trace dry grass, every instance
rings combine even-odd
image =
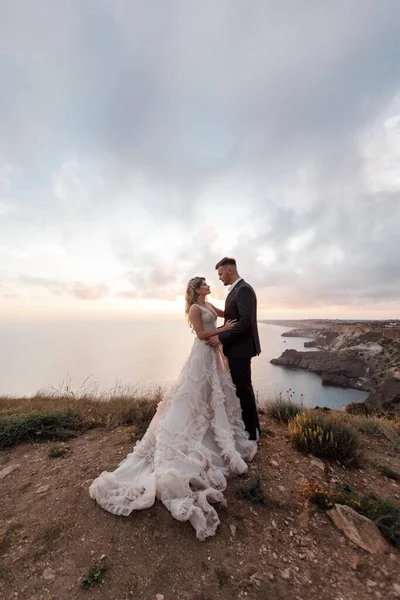
[[[78,395],[71,393],[60,393],[56,390],[46,394],[42,392],[30,397],[17,398],[7,397],[0,397],[0,445],[5,446],[14,445],[23,441],[39,441],[43,439],[63,440],[69,437],[65,432],[66,426],[64,421],[77,420],[69,428],[71,435],[81,433],[89,428],[97,427],[112,428],[125,425],[134,426],[136,438],[142,436],[145,432],[162,398],[161,389],[147,394],[135,395],[131,391],[120,396],[110,393],[105,396],[84,394]],[[36,435],[39,428],[42,433],[40,436]]]
[[[109,397],[87,396],[78,397],[71,395],[50,395],[38,394],[32,397],[15,398],[5,397],[0,397],[0,416],[4,417],[29,412],[52,413],[62,411],[71,411],[79,414],[86,424],[96,427],[100,426],[110,428],[122,425],[136,425],[152,417],[159,402],[162,398],[161,389],[155,392],[138,396]]]
[[[346,423],[356,429],[361,433],[367,435],[381,435],[387,438],[393,447],[398,452],[400,452],[400,427],[397,421],[386,418],[383,416],[368,416],[360,414],[338,413],[338,417]]]

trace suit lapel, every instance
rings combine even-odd
[[[238,290],[244,282],[244,281],[242,278],[228,294],[226,298],[225,305],[226,306],[232,301],[236,294]]]

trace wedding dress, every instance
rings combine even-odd
[[[211,504],[222,501],[227,476],[244,473],[248,468],[245,460],[250,461],[256,453],[257,445],[255,441],[250,441],[242,420],[240,402],[236,395],[226,360],[219,348],[210,347],[196,336],[190,354],[174,387],[158,406],[157,410],[145,434],[114,472],[103,472],[91,484],[89,493],[103,508],[114,514],[127,516],[134,510],[149,508],[158,497],[177,520],[190,522],[195,529],[197,538],[202,540],[215,534],[219,521],[217,513]],[[215,329],[217,316],[210,306],[197,305],[201,307],[203,330],[208,331]]]

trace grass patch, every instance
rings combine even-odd
[[[368,435],[382,435],[382,420],[375,416],[368,416],[360,414],[352,414],[348,421],[351,426],[355,428],[361,433]]]
[[[70,450],[71,449],[67,446],[66,446],[57,445],[53,446],[49,449],[48,454],[49,458],[60,458],[64,457],[69,454]]]
[[[385,465],[382,465],[379,469],[380,473],[386,477],[395,481],[400,481],[400,474],[395,471],[389,467]]]
[[[367,405],[363,402],[352,402],[345,406],[345,412],[349,414],[356,415],[363,415],[367,416],[372,415],[374,411]]]
[[[309,482],[300,490],[301,494],[321,510],[329,510],[336,504],[343,504],[349,506],[375,523],[385,538],[395,547],[400,547],[400,503],[395,503],[390,500],[380,498],[372,494],[359,495],[348,486],[346,486],[334,492],[330,492],[322,487],[317,483],[313,484]]]
[[[91,589],[97,585],[102,582],[102,578],[107,569],[105,565],[101,564],[96,564],[91,567],[87,576],[83,578],[80,583],[80,587],[85,590]]]
[[[56,393],[47,395],[41,394],[27,398],[18,398],[0,397],[0,448],[14,445],[19,443],[43,440],[58,440],[63,441],[75,436],[90,428],[97,427],[112,428],[126,425],[135,427],[135,436],[140,437],[144,434],[162,398],[161,389],[157,389],[154,393],[137,396],[120,396],[111,393],[106,396],[94,396],[84,395],[80,397],[70,394],[57,395]]]
[[[150,394],[117,396],[118,395],[88,396],[77,397],[72,395],[48,395],[38,394],[34,397],[24,398],[16,398],[0,397],[0,418],[15,416],[30,412],[51,413],[62,411],[69,411],[78,414],[85,427],[102,427],[111,428],[126,425],[136,425],[140,432],[146,429],[156,410],[158,404],[162,399],[162,392],[160,388]]]
[[[220,567],[216,567],[215,570],[215,574],[218,580],[219,587],[223,587],[223,586],[227,585],[230,579],[230,576],[226,569]]]
[[[22,529],[22,525],[18,524],[12,524],[4,529],[2,532],[0,529],[0,553],[2,554],[8,550],[11,546],[18,530]]]
[[[252,478],[245,482],[239,482],[238,487],[239,491],[242,497],[251,502],[257,504],[267,505],[271,505],[275,504],[265,495],[262,484],[261,480],[260,475],[256,474]]]
[[[278,399],[268,403],[265,407],[266,414],[271,418],[275,420],[280,421],[287,424],[290,420],[294,419],[297,415],[303,412],[303,408],[298,404],[288,399],[277,398]]]
[[[309,453],[320,458],[336,460],[345,463],[354,465],[358,462],[359,446],[359,441],[357,433],[354,429],[343,423],[338,419],[320,411],[307,411],[296,416],[294,420],[288,422],[288,426],[290,438],[293,445],[296,449],[304,453]]]
[[[58,540],[62,535],[64,525],[59,523],[51,523],[47,525],[37,538],[37,542],[41,543],[46,549],[53,544],[52,543]]]
[[[72,438],[79,434],[83,426],[78,413],[70,411],[62,411],[50,413],[42,413],[36,411],[25,413],[19,413],[7,416],[0,416],[0,448],[3,448],[25,442],[32,442],[48,440],[64,440]]]

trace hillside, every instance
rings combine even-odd
[[[103,470],[113,469],[131,449],[136,430],[133,425],[93,429],[74,439],[57,445],[52,442],[23,444],[0,452],[0,520],[0,597],[5,600],[79,600],[87,597],[105,600],[230,600],[234,598],[288,600],[313,598],[359,600],[370,598],[400,598],[400,551],[393,546],[383,555],[373,555],[356,546],[334,527],[326,513],[315,510],[299,492],[307,481],[318,482],[329,489],[346,483],[359,493],[372,492],[397,502],[400,498],[400,483],[382,475],[381,467],[386,464],[400,474],[400,456],[386,436],[362,434],[362,469],[348,468],[335,462],[323,462],[295,451],[289,442],[287,426],[262,414],[263,433],[257,455],[250,469],[250,479],[258,473],[268,501],[267,505],[255,504],[241,496],[236,479],[229,481],[225,504],[217,508],[221,521],[217,536],[204,542],[197,542],[190,524],[175,522],[159,501],[150,509],[125,518],[112,516],[97,506],[88,496],[89,483]],[[87,592],[81,588],[82,580],[96,564],[99,583]]]

